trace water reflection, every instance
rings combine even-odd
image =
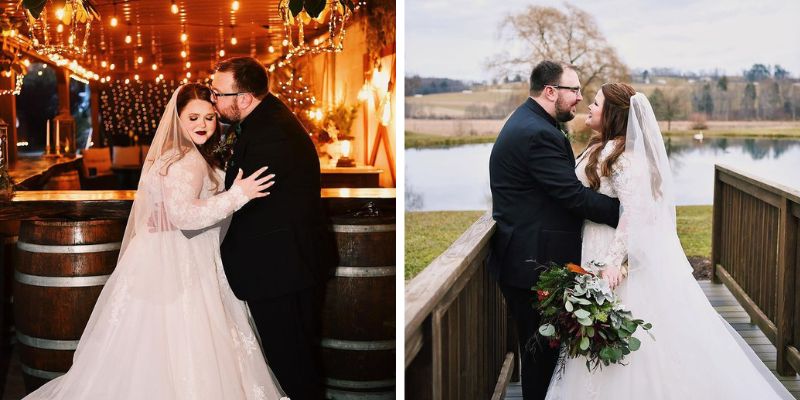
[[[700,204],[711,204],[713,200],[713,164],[721,163],[760,176],[768,180],[791,187],[800,188],[800,140],[794,139],[712,138],[701,142],[688,138],[666,138],[665,143],[678,192],[677,204],[681,205]],[[406,151],[406,210],[478,210],[491,208],[488,172],[488,160],[493,144],[480,144],[454,147],[443,149],[411,149]],[[579,154],[585,146],[585,142],[577,142],[573,144],[574,153]]]

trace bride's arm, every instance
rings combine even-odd
[[[262,197],[266,193],[260,193],[267,185],[268,178],[256,179],[262,170],[258,171],[246,179],[242,180],[241,175],[229,190],[204,199],[200,198],[205,176],[210,172],[204,159],[199,155],[190,153],[169,166],[166,176],[162,177],[162,183],[165,207],[169,222],[181,230],[196,230],[211,226],[221,221],[246,204],[251,198]]]
[[[623,268],[623,265],[627,259],[628,253],[627,249],[630,215],[637,206],[633,204],[632,187],[632,179],[629,161],[623,153],[614,163],[609,181],[612,188],[619,198],[621,214],[619,219],[619,223],[616,229],[613,240],[606,254],[601,261],[605,264],[605,269],[603,273],[603,277],[608,279],[612,287],[616,286],[623,277],[627,275],[627,269]]]

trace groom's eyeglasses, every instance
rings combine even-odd
[[[570,86],[552,85],[551,85],[543,85],[545,86],[554,87],[552,88],[559,89],[564,89],[572,91],[573,93],[577,95],[581,94],[581,89],[583,89],[579,86],[573,86],[575,87]]]
[[[216,101],[218,97],[236,96],[242,94],[249,93],[247,92],[241,92],[225,93],[221,93],[217,91],[212,89],[211,92],[211,97],[213,101]]]

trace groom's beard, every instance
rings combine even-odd
[[[241,112],[239,108],[238,109],[238,104],[234,101],[232,105],[227,109],[223,109],[219,108],[218,110],[220,115],[220,120],[225,123],[231,125],[237,123],[241,121]]]
[[[573,105],[569,105],[563,101],[561,96],[559,96],[555,104],[555,110],[556,114],[555,119],[559,122],[566,122],[570,121],[575,118],[575,113],[572,111]]]

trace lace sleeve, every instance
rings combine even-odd
[[[630,216],[635,207],[633,203],[632,188],[632,179],[629,160],[623,154],[617,160],[612,167],[612,172],[609,181],[611,187],[616,194],[620,202],[620,214],[619,223],[615,232],[614,238],[608,251],[602,261],[605,265],[618,267],[624,270],[623,265],[627,259],[627,248]]]
[[[249,201],[239,186],[234,185],[227,191],[202,199],[201,196],[208,168],[203,159],[197,154],[188,154],[180,160],[175,162],[169,167],[167,175],[163,180],[163,194],[166,213],[171,224],[182,230],[196,230],[211,226],[226,218]]]

